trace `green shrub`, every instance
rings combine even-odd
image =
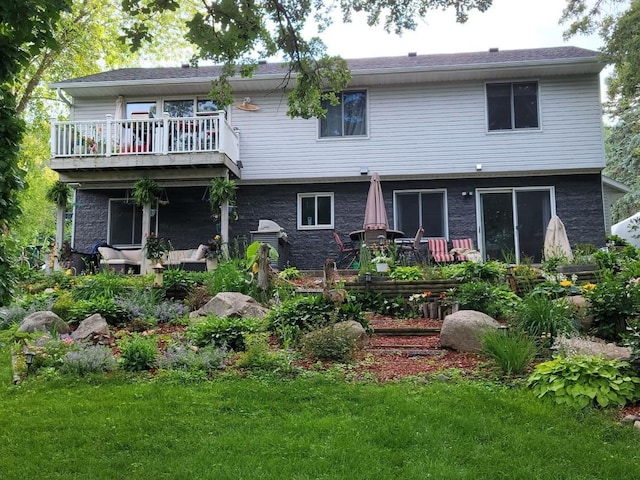
[[[278,306],[272,308],[267,317],[269,329],[281,337],[281,332],[286,331],[296,339],[302,334],[325,326],[332,322],[335,310],[334,304],[328,301],[323,296],[300,296],[283,302]]]
[[[536,353],[536,346],[534,341],[527,335],[520,331],[509,331],[505,332],[497,329],[484,332],[481,338],[482,344],[482,351],[485,355],[494,360],[506,376],[522,374],[526,368],[534,358]]]
[[[468,261],[442,266],[442,272],[446,277],[460,280],[465,282],[480,281],[484,281],[492,283],[496,283],[504,280],[507,272],[507,268],[505,264],[498,261],[493,260],[482,263]]]
[[[230,318],[226,317],[222,318],[214,316],[207,316],[205,319],[189,326],[187,329],[187,336],[196,346],[203,347],[210,345],[218,347],[226,347],[236,351],[244,350],[245,346],[245,335],[258,332],[264,330],[264,321],[253,318]]]
[[[128,313],[120,307],[114,298],[100,295],[90,300],[78,300],[72,305],[68,312],[68,317],[67,321],[70,323],[79,323],[87,317],[97,313],[101,314],[110,325],[119,325],[124,324],[130,320]]]
[[[76,285],[72,292],[73,300],[91,300],[97,297],[113,298],[123,293],[125,289],[129,287],[132,283],[128,276],[118,275],[112,272],[107,271],[88,277]]]
[[[468,309],[482,312],[494,318],[505,319],[511,317],[515,309],[521,300],[507,285],[493,285],[486,282],[477,281],[465,283],[456,288],[455,297],[459,303],[460,309]]]
[[[64,373],[82,376],[93,373],[107,372],[115,369],[117,364],[116,360],[110,348],[102,345],[95,345],[79,343],[71,350],[67,352],[62,361],[60,371]]]
[[[398,266],[389,274],[390,278],[395,280],[402,281],[418,281],[424,279],[424,274],[421,268],[417,266]]]
[[[310,357],[319,360],[346,362],[352,360],[357,346],[354,338],[344,329],[338,329],[330,326],[308,333],[304,338],[302,342],[302,349],[305,354]]]
[[[71,292],[65,291],[58,295],[53,304],[51,310],[62,319],[66,321],[69,319],[69,313],[73,307],[74,303]]]
[[[515,326],[525,332],[533,338],[539,339],[546,338],[549,344],[554,338],[560,334],[568,334],[577,331],[578,320],[577,319],[577,312],[574,305],[563,299],[555,300],[545,295],[531,293],[524,298],[517,309],[515,315],[513,322]]]
[[[290,354],[282,350],[278,351],[271,349],[268,343],[268,335],[264,333],[259,333],[245,336],[246,350],[240,353],[235,364],[238,367],[261,371],[288,373],[292,371],[292,359]]]
[[[206,284],[209,290],[209,293],[213,296],[221,292],[238,292],[248,294],[251,290],[251,283],[247,274],[246,270],[242,261],[237,259],[233,259],[225,262],[220,262],[210,278],[208,279]]]
[[[146,319],[152,324],[172,322],[186,315],[189,311],[188,307],[181,303],[164,299],[163,290],[148,288],[143,289],[131,289],[127,291],[116,300],[116,304],[119,310],[123,312],[125,316],[132,320]]]
[[[537,365],[533,373],[529,378],[528,384],[539,398],[548,397],[554,402],[582,408],[592,406],[606,407],[610,405],[623,406],[640,398],[640,378],[631,375],[629,363],[613,360],[608,360],[598,356],[578,356],[566,357],[561,357]]]
[[[295,267],[288,267],[278,273],[278,277],[281,279],[289,280],[301,278],[301,274],[299,270]]]
[[[612,341],[618,341],[621,335],[626,331],[627,319],[636,316],[640,313],[640,283],[633,281],[626,281],[624,276],[619,274],[604,279],[596,284],[595,288],[585,294],[591,303],[590,311],[594,318],[593,329],[599,337]]]
[[[155,366],[155,362],[158,350],[157,338],[154,336],[144,336],[138,333],[134,333],[120,340],[117,345],[121,353],[120,361],[124,369],[128,371],[139,371],[151,369]]]

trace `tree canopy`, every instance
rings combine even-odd
[[[491,6],[492,0],[407,0],[400,2],[390,2],[386,0],[341,0],[338,4],[326,1],[242,0],[202,0],[199,8],[188,22],[188,38],[199,50],[193,61],[210,60],[223,66],[221,75],[212,81],[211,95],[218,105],[230,105],[234,99],[228,79],[237,73],[243,76],[251,76],[260,60],[280,54],[289,68],[282,86],[285,90],[295,78],[294,86],[288,90],[288,115],[301,118],[320,117],[326,113],[321,104],[324,99],[336,104],[338,99],[335,93],[345,88],[350,80],[350,75],[346,62],[339,57],[327,55],[325,45],[318,36],[304,38],[304,28],[310,21],[315,22],[319,34],[332,22],[334,13],[340,13],[344,22],[349,22],[354,12],[366,13],[368,25],[383,25],[386,30],[399,33],[416,27],[418,19],[425,17],[429,11],[437,9],[453,9],[458,22],[466,22],[470,10],[485,11]],[[160,12],[177,10],[181,5],[177,0],[123,0],[123,6],[131,15],[125,33],[133,48],[137,48],[154,36],[149,32],[150,19]]]

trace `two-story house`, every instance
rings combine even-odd
[[[359,59],[349,61],[353,77],[338,106],[328,106],[326,119],[289,119],[281,64],[261,64],[253,78],[232,80],[237,103],[221,111],[206,96],[218,67],[121,69],[64,81],[52,85],[71,106],[71,122],[52,121],[52,168],[75,189],[73,217],[73,245],[84,252],[99,240],[123,248],[140,245],[142,212],[131,200],[131,185],[140,178],[154,178],[163,189],[164,202],[150,210],[151,229],[172,242],[174,248],[193,248],[219,231],[208,205],[208,187],[213,177],[226,176],[237,180],[237,219],[229,220],[229,244],[238,238],[248,241],[262,219],[274,220],[287,234],[289,243],[288,262],[302,269],[317,268],[336,251],[332,230],[345,234],[362,226],[370,175],[376,171],[380,175],[390,227],[412,237],[422,224],[426,237],[472,238],[485,258],[540,259],[547,222],[555,213],[564,221],[570,242],[603,245],[605,230],[601,171],[605,164],[599,73],[603,67],[596,52],[572,47],[521,50]]]

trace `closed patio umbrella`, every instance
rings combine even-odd
[[[380,180],[378,173],[374,172],[372,175],[365,210],[364,222],[363,227],[365,231],[370,230],[388,230],[388,221],[386,213]]]
[[[544,253],[545,259],[548,259],[556,257],[564,257],[569,261],[573,260],[573,256],[569,241],[566,232],[564,224],[556,214],[550,220],[546,230],[544,245]]]

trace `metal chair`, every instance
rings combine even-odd
[[[422,255],[420,251],[420,246],[422,237],[424,233],[424,229],[421,225],[418,229],[414,238],[412,241],[405,241],[398,244],[399,253],[403,255],[409,254],[409,253],[413,254],[416,263],[422,263]]]
[[[473,251],[474,249],[473,240],[470,238],[466,238],[462,239],[452,239],[452,246],[455,251],[456,259],[459,261],[465,261],[469,258],[467,256],[464,252]]]
[[[346,243],[342,241],[338,233],[334,231],[333,233],[333,237],[338,247],[339,252],[338,257],[336,261],[336,266],[339,268],[350,268],[358,257],[359,253],[359,249],[354,243],[350,241]]]
[[[452,262],[455,260],[453,255],[448,252],[447,244],[447,240],[444,238],[438,237],[440,238],[428,238],[428,246],[430,258],[434,261],[438,263],[447,262]]]

